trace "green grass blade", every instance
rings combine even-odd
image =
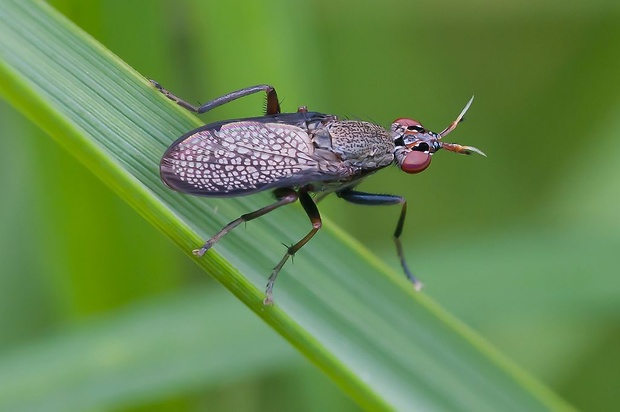
[[[275,291],[276,306],[267,308],[262,305],[263,291],[269,271],[284,251],[281,243],[301,238],[310,228],[299,207],[288,207],[249,224],[247,231],[235,230],[198,263],[337,382],[351,396],[367,409],[472,410],[566,410],[569,406],[501,356],[485,342],[423,295],[415,293],[400,273],[395,273],[327,220],[324,229],[282,273]],[[145,79],[43,3],[27,1],[5,1],[0,4],[0,92],[138,210],[149,221],[169,236],[184,250],[188,252],[232,218],[267,204],[268,194],[243,198],[219,200],[193,198],[169,191],[159,182],[158,159],[173,139],[199,124],[199,120],[177,107],[153,90]]]

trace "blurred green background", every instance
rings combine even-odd
[[[411,202],[403,240],[406,251],[428,294],[579,409],[605,412],[618,404],[620,377],[620,282],[619,277],[620,223],[617,217],[620,192],[620,8],[618,1],[467,2],[350,1],[187,1],[51,1],[52,5],[146,77],[154,78],[187,101],[202,102],[245,86],[268,82],[277,88],[285,112],[306,104],[311,110],[376,121],[387,126],[397,117],[413,117],[437,132],[452,121],[473,93],[477,97],[464,123],[447,139],[483,149],[488,159],[439,153],[426,173],[410,177],[392,167],[366,180],[361,190],[401,194]],[[123,410],[261,410],[277,407],[300,410],[357,409],[335,386],[201,271],[188,258],[58,146],[4,102],[0,100],[2,197],[0,204],[0,362],[23,348],[34,351],[59,342],[76,331],[97,330],[158,307],[206,300],[225,309],[217,317],[231,328],[231,343],[240,332],[256,334],[256,345],[245,349],[255,361],[236,366],[230,362],[208,375],[162,384],[162,391],[136,391],[107,407]],[[399,208],[363,208],[328,197],[320,207],[329,224],[339,224],[397,269],[398,264],[391,238]],[[260,96],[226,106],[203,117],[210,120],[261,114]],[[187,331],[210,326],[200,302],[196,303],[195,318],[188,319]],[[185,341],[199,340],[189,332]]]

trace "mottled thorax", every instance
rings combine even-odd
[[[389,132],[381,126],[369,122],[345,120],[336,122],[328,126],[329,132],[332,139],[332,150],[339,155],[340,155],[343,161],[347,161],[351,164],[365,169],[383,167],[389,165],[394,159],[393,152],[394,148],[394,144]]]

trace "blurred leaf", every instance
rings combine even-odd
[[[0,409],[7,411],[35,410],[56,411],[78,411],[124,407],[165,398],[174,394],[209,387],[214,387],[262,373],[276,371],[299,363],[299,357],[280,339],[274,339],[274,335],[240,305],[220,293],[207,293],[201,289],[139,303],[74,329],[18,349],[0,358]],[[230,318],[219,316],[223,311],[237,320],[234,324],[229,322]]]
[[[499,354],[485,342],[422,294],[415,294],[401,273],[393,272],[327,220],[325,230],[283,271],[275,291],[276,306],[262,306],[263,291],[269,269],[284,251],[279,243],[301,237],[310,228],[298,207],[289,207],[250,224],[247,231],[235,231],[198,263],[336,381],[358,403],[368,409],[479,410],[564,410],[570,407]],[[155,225],[188,252],[232,218],[265,205],[269,201],[267,194],[243,198],[219,200],[194,198],[169,191],[158,181],[158,161],[166,146],[177,136],[200,124],[193,116],[170,103],[149,86],[148,82],[109,52],[41,2],[6,1],[0,4],[0,93],[46,131]]]
[[[580,357],[590,345],[597,345],[601,334],[613,333],[607,329],[616,322],[620,289],[609,286],[617,283],[617,266],[615,254],[620,244],[620,234],[596,229],[584,229],[580,224],[571,228],[542,230],[525,223],[519,227],[508,227],[493,236],[487,235],[473,243],[462,239],[453,239],[444,243],[442,251],[426,249],[418,250],[429,259],[421,264],[421,270],[430,270],[430,261],[437,273],[427,293],[442,302],[495,344],[507,350],[509,354],[529,371],[555,387],[561,385],[568,371],[581,361]],[[454,260],[440,259],[445,250],[450,250]],[[458,278],[448,275],[458,270],[462,272]],[[476,250],[485,250],[483,262]]]
[[[606,109],[608,113],[601,123],[593,126],[589,137],[593,141],[602,143],[594,145],[587,145],[579,151],[584,161],[574,164],[568,175],[558,182],[554,192],[555,198],[545,211],[547,217],[556,219],[559,210],[562,214],[559,218],[577,225],[591,230],[595,228],[596,233],[603,232],[613,234],[617,234],[620,228],[620,223],[617,217],[617,209],[611,205],[620,204],[620,164],[616,155],[620,149],[620,99],[620,94],[616,93],[617,103]]]

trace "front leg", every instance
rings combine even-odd
[[[415,289],[419,291],[423,285],[411,272],[406,262],[402,248],[400,238],[404,224],[406,214],[407,206],[406,200],[402,196],[383,194],[375,194],[356,191],[347,189],[336,193],[338,197],[355,204],[375,206],[390,205],[397,205],[401,203],[402,207],[394,235],[394,239],[400,261],[406,276],[413,284]]]

